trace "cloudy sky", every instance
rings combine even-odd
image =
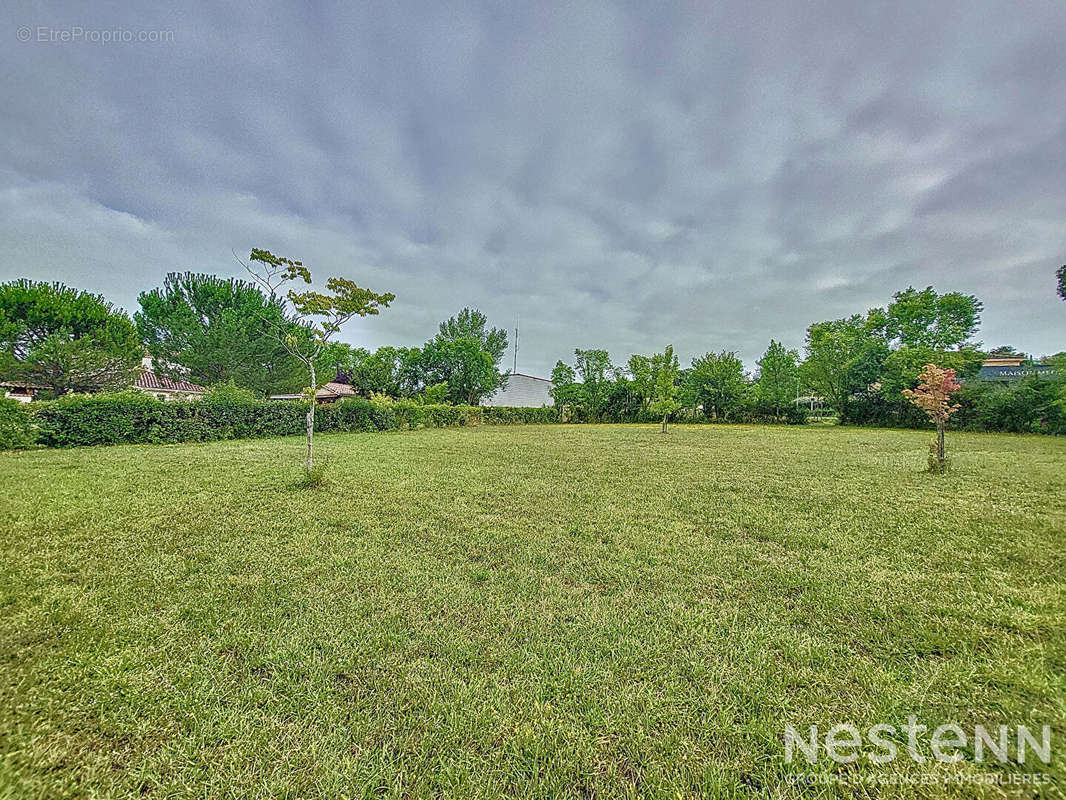
[[[1066,2],[1044,2],[648,2],[356,3],[231,7],[120,3],[9,2],[0,11],[0,237],[5,249],[0,278],[56,279],[102,293],[132,313],[137,295],[174,270],[238,275],[232,255],[257,246],[304,260],[318,276],[342,275],[398,298],[380,317],[350,323],[342,338],[366,346],[422,343],[442,319],[471,304],[508,329],[521,313],[520,371],[544,375],[577,347],[606,347],[617,361],[673,343],[684,359],[712,349],[736,349],[751,367],[772,336],[800,348],[807,324],[886,304],[894,291],[910,285],[976,293],[986,304],[981,340],[1038,353],[1066,350],[1066,305],[1054,296],[1054,270],[1066,257]]]

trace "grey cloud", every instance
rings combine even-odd
[[[1042,353],[1066,349],[1066,306],[1054,297],[1051,274],[1066,258],[1066,109],[1060,101],[1066,90],[1066,6],[1048,3],[846,3],[839,0],[784,6],[763,1],[697,5],[535,3],[491,6],[474,3],[154,8],[104,7],[88,15],[79,4],[16,3],[0,9],[0,30],[11,37],[0,53],[5,112],[0,118],[0,232],[10,252],[0,276],[58,279],[101,292],[133,311],[138,291],[157,285],[167,271],[185,269],[238,274],[230,252],[263,246],[302,258],[321,276],[338,272],[399,296],[392,309],[345,331],[355,344],[419,343],[462,305],[477,305],[503,328],[522,315],[522,369],[542,375],[577,346],[606,346],[617,361],[673,343],[683,357],[735,348],[751,366],[772,337],[800,347],[807,323],[882,305],[908,284],[977,293],[987,303],[982,338]],[[174,30],[173,42],[152,44],[22,43],[14,39],[18,25]]]

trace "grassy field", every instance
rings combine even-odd
[[[0,598],[0,797],[37,797],[641,796],[1028,796],[1035,791],[941,783],[902,789],[879,786],[804,787],[787,783],[790,774],[970,780],[981,774],[1049,773],[1052,782],[1035,792],[1057,796],[1066,770],[1066,443],[1052,438],[951,434],[952,473],[941,478],[923,474],[929,433],[828,428],[674,427],[663,437],[654,426],[545,426],[462,429],[319,437],[331,481],[318,491],[293,488],[302,442],[292,439],[1,454],[3,553]],[[925,725],[1052,726],[1052,764],[915,763],[903,755],[890,765],[784,762],[783,726],[904,724],[912,713]]]

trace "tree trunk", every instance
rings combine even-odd
[[[942,469],[945,462],[945,425],[943,420],[938,420],[937,425],[937,451],[939,463]]]
[[[661,433],[665,434],[667,431],[668,419],[668,415],[664,415],[662,422],[662,426]]]
[[[309,404],[306,420],[306,441],[307,445],[306,466],[307,473],[310,474],[313,468],[313,440],[315,408],[317,388],[315,370],[313,364],[309,366],[311,382]]]

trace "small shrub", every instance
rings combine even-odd
[[[301,468],[300,476],[294,485],[299,489],[315,489],[324,486],[327,482],[326,478],[327,464],[324,460],[320,460],[309,470],[305,467]]]

